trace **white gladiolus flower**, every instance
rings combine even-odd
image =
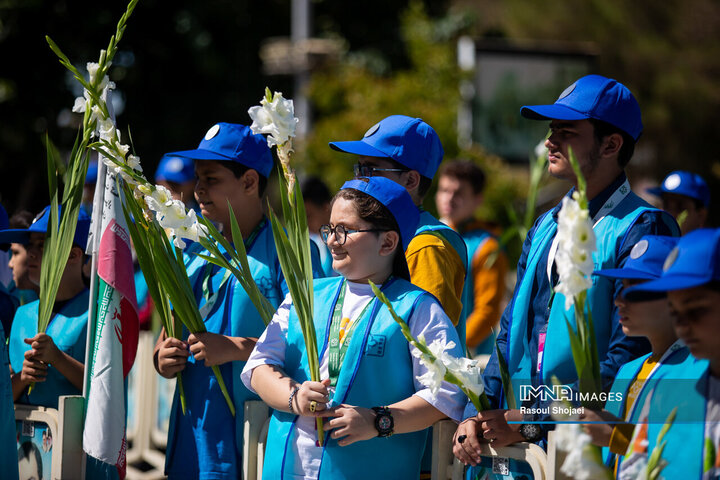
[[[101,156],[103,163],[107,166],[108,172],[109,170],[111,174],[116,175],[121,172],[121,167],[118,166],[112,159]]]
[[[446,351],[454,348],[455,344],[453,341],[447,342],[443,339],[437,339],[427,346],[434,358],[422,353],[419,349],[413,347],[412,355],[420,359],[420,363],[427,368],[427,372],[416,378],[420,383],[430,389],[431,394],[434,399],[440,388],[445,376],[447,370],[446,365],[450,363],[454,359]],[[418,339],[422,343],[426,342],[421,335]]]
[[[557,424],[554,436],[557,448],[568,453],[562,465],[560,471],[569,477],[578,480],[594,480],[608,478],[608,472],[603,465],[599,464],[592,450],[591,437],[584,432],[579,424],[571,423]]]
[[[253,121],[251,127],[252,132],[256,134],[268,134],[267,142],[270,147],[274,145],[281,145],[287,142],[289,138],[294,137],[297,124],[299,120],[294,117],[294,108],[293,101],[284,98],[280,92],[275,92],[270,103],[265,96],[261,101],[259,106],[252,107],[247,111]]]
[[[594,268],[592,254],[596,249],[596,239],[587,209],[582,209],[577,201],[579,197],[574,193],[573,198],[565,197],[558,215],[558,229],[557,233],[558,247],[555,259],[559,280],[556,290],[565,296],[565,309],[571,308],[577,295],[591,287],[592,283],[590,276]]]
[[[462,383],[464,388],[479,396],[484,392],[484,384],[482,380],[482,373],[476,361],[464,357],[458,358],[451,357],[452,359],[450,363],[447,367],[458,379]]]
[[[140,158],[137,156],[130,154],[127,158],[127,165],[134,170],[138,172],[142,172],[143,171],[140,163]]]
[[[72,112],[77,113],[84,113],[86,109],[87,103],[85,98],[83,97],[77,97],[74,102],[74,104],[72,108]]]
[[[111,141],[115,130],[115,126],[113,121],[108,118],[102,118],[98,120],[96,129],[99,133],[99,135],[102,140]]]
[[[90,83],[94,82],[99,68],[99,64],[94,62],[89,62],[86,64],[86,68],[88,72],[89,76]]]

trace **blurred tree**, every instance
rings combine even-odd
[[[477,20],[472,28],[476,37],[505,37],[509,39],[536,40],[593,41],[599,48],[598,73],[617,79],[627,85],[637,97],[642,109],[645,130],[638,146],[638,154],[630,164],[632,177],[649,176],[660,182],[669,171],[676,169],[690,169],[704,176],[714,192],[720,187],[720,154],[714,143],[720,116],[720,91],[717,87],[720,74],[720,3],[714,0],[670,0],[659,2],[648,0],[605,0],[537,2],[530,0],[507,0],[501,3],[488,0],[458,0],[453,4],[458,10],[475,12]],[[710,208],[716,226],[720,223],[718,208]],[[538,103],[552,101],[539,98]]]
[[[503,226],[509,225],[508,206],[519,201],[518,208],[522,211],[523,201],[521,192],[526,191],[527,173],[523,166],[519,171],[513,171],[499,157],[488,155],[479,145],[468,151],[460,150],[457,141],[456,123],[461,74],[455,58],[456,40],[471,25],[467,15],[457,14],[431,18],[420,1],[411,3],[401,17],[401,39],[409,62],[406,66],[389,72],[375,68],[378,63],[371,54],[355,51],[339,63],[313,75],[310,93],[316,112],[314,130],[304,145],[298,144],[297,152],[299,163],[307,173],[321,175],[333,191],[352,176],[354,156],[329,149],[328,141],[359,139],[375,123],[388,115],[399,114],[422,118],[436,130],[441,139],[445,152],[445,160],[463,157],[483,166],[489,178],[483,207],[479,211],[483,218]],[[425,198],[424,207],[434,213],[434,186]],[[513,253],[520,248],[515,241],[510,247]]]

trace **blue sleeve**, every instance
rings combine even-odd
[[[485,385],[485,391],[492,408],[503,408],[503,390],[496,350],[494,349],[483,373],[483,378]],[[500,320],[500,331],[496,339],[496,346],[504,353],[506,350],[509,322],[516,296],[516,292],[514,292],[513,297],[505,309]],[[536,230],[539,219],[529,232],[523,244],[521,255],[517,267],[516,287],[519,283],[525,274],[527,259],[532,239]],[[466,418],[468,418],[470,412],[466,410]]]
[[[650,345],[645,337],[626,337],[622,331],[616,306],[613,304],[611,330],[611,337],[606,358],[600,364],[604,390],[608,392],[619,368],[626,363],[638,357],[650,352]],[[655,210],[642,213],[620,241],[618,248],[618,257],[617,268],[621,268],[626,261],[634,245],[645,235],[679,236],[680,232],[676,222],[667,212]],[[613,299],[622,291],[622,280],[615,280]]]

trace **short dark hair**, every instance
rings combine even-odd
[[[371,224],[373,228],[397,232],[400,238],[398,245],[394,254],[392,274],[409,281],[410,277],[409,270],[404,252],[401,232],[397,222],[391,212],[380,202],[373,197],[363,192],[353,189],[343,189],[338,192],[331,201],[331,206],[339,197],[353,202],[359,217],[363,220]]]
[[[267,186],[268,179],[256,170],[244,165],[237,162],[229,161],[217,161],[217,163],[228,169],[233,172],[233,173],[236,178],[240,178],[249,170],[255,170],[258,174],[259,179],[258,186],[258,194],[261,198],[264,194],[265,190]]]
[[[329,203],[332,198],[330,191],[324,182],[318,176],[310,176],[303,181],[302,186],[302,194],[305,202],[310,202],[316,205],[321,206]]]
[[[418,194],[421,198],[425,196],[429,190],[432,185],[432,178],[430,178],[420,175],[420,179],[418,187]],[[405,171],[409,171],[413,170],[389,157],[383,158],[388,161],[392,164],[393,168],[401,169]]]
[[[607,136],[617,133],[621,135],[623,139],[623,144],[618,155],[618,163],[619,167],[624,169],[628,164],[634,152],[636,140],[629,134],[623,130],[611,124],[601,120],[590,118],[589,121],[593,126],[595,139],[598,144]]]
[[[40,478],[43,478],[43,466],[41,454],[39,449],[33,442],[29,441],[23,442],[18,450],[18,462],[25,458],[29,461],[31,453],[34,454],[38,470],[37,472]]]
[[[479,194],[484,191],[486,180],[485,174],[481,168],[472,162],[465,160],[459,160],[446,163],[441,165],[438,177],[446,176],[454,178],[461,181],[468,181],[472,188],[475,194]]]
[[[19,210],[12,215],[9,219],[9,228],[14,229],[25,229],[29,228],[32,223],[34,216],[30,211],[24,210]]]

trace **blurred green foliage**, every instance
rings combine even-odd
[[[393,114],[402,114],[422,118],[437,131],[445,151],[444,161],[461,158],[475,162],[483,168],[488,178],[483,204],[478,213],[480,217],[503,228],[512,224],[508,207],[518,209],[520,218],[524,217],[524,198],[528,183],[528,172],[525,167],[511,168],[501,158],[487,153],[479,145],[464,151],[457,143],[457,111],[460,100],[459,83],[463,74],[458,68],[455,56],[457,37],[470,27],[470,19],[464,15],[450,15],[434,19],[430,18],[420,2],[413,1],[401,17],[401,34],[410,64],[407,68],[385,75],[370,68],[367,62],[358,61],[358,56],[352,56],[313,75],[310,91],[316,118],[312,133],[305,142],[297,144],[297,161],[304,174],[320,175],[334,193],[352,174],[352,166],[356,161],[355,156],[334,151],[328,147],[328,141],[359,140],[369,128],[381,119]],[[424,206],[429,212],[435,213],[435,183],[425,199]],[[520,242],[512,240],[508,247],[512,259],[519,257]]]

